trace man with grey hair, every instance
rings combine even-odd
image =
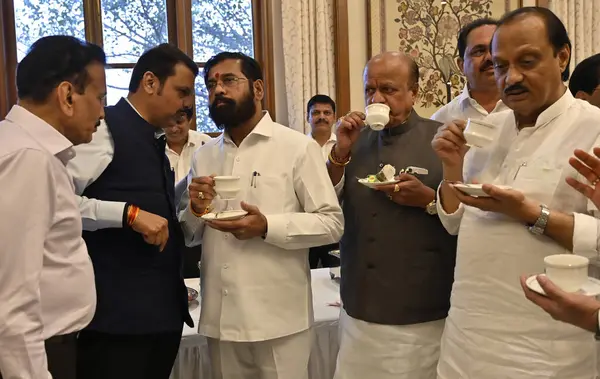
[[[413,108],[418,90],[418,66],[409,56],[395,52],[389,52],[374,57],[367,63],[364,73],[365,102],[387,104],[390,109],[390,120],[380,132],[365,127],[365,115],[361,112],[352,112],[339,119],[337,125],[337,142],[329,156],[328,167],[330,177],[342,202],[346,224],[340,247],[342,259],[341,292],[343,307],[340,317],[341,338],[335,379],[434,379],[444,321],[450,305],[449,298],[453,280],[456,240],[445,231],[435,212],[435,189],[442,179],[442,166],[429,144],[440,123],[419,117]],[[399,170],[415,165],[428,170],[426,175],[399,174],[396,183],[369,189],[356,180],[376,173],[388,164]]]

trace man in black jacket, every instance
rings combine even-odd
[[[183,323],[192,325],[187,306],[187,293],[181,273],[183,237],[175,215],[174,196],[174,177],[165,153],[165,140],[162,128],[183,112],[189,112],[193,104],[194,81],[199,69],[191,59],[174,46],[163,44],[144,52],[133,69],[127,98],[122,98],[116,105],[105,108],[105,121],[98,128],[91,143],[80,148],[68,167],[73,176],[80,203],[85,239],[95,268],[98,303],[95,316],[88,328],[81,332],[78,341],[78,377],[86,379],[129,379],[168,378],[179,347]]]

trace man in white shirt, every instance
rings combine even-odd
[[[307,134],[316,141],[320,146],[324,161],[327,162],[329,153],[336,141],[336,135],[332,130],[335,120],[335,102],[327,95],[318,94],[312,97],[307,104],[307,121],[311,127],[311,131]],[[339,259],[329,254],[330,251],[338,249],[338,243],[314,247],[309,250],[309,261],[311,269],[322,267],[334,267],[339,266]]]
[[[550,10],[540,7],[525,7],[503,16],[492,40],[491,50],[496,80],[504,102],[511,110],[488,116],[485,120],[498,128],[494,141],[488,147],[467,149],[463,135],[464,121],[447,124],[440,129],[431,145],[443,161],[444,179],[439,188],[438,214],[449,232],[458,234],[458,249],[450,312],[446,321],[438,370],[439,379],[525,379],[558,377],[573,379],[591,379],[596,375],[595,352],[593,337],[575,327],[554,321],[524,298],[518,279],[524,273],[541,273],[544,269],[543,258],[548,255],[571,252],[587,256],[598,255],[599,227],[595,206],[584,196],[572,190],[565,180],[577,173],[567,162],[577,147],[588,151],[600,144],[600,110],[583,101],[576,100],[562,83],[568,79],[571,44],[563,24]],[[469,197],[452,186],[455,181],[484,183],[483,189],[490,197]]]
[[[164,129],[167,143],[166,153],[172,168],[175,174],[175,184],[185,178],[189,172],[194,151],[199,147],[212,139],[209,135],[195,131],[190,129],[190,124],[193,112],[183,112]]]
[[[335,102],[327,95],[318,94],[312,97],[307,104],[307,120],[312,130],[307,134],[316,141],[321,147],[324,161],[326,162],[332,147],[336,141],[336,137],[334,131],[332,130],[335,122],[335,117],[336,111]]]
[[[127,98],[122,98],[116,105],[105,108],[105,117],[91,143],[78,148],[76,157],[67,166],[73,176],[83,218],[84,238],[94,265],[98,303],[94,318],[88,327],[79,334],[77,372],[79,379],[165,379],[169,377],[180,344],[183,323],[193,326],[188,309],[187,292],[182,276],[183,235],[176,215],[174,176],[165,153],[166,142],[162,128],[193,107],[194,81],[199,69],[193,60],[175,46],[162,44],[143,52],[132,71]]]
[[[190,174],[191,182],[181,201],[179,217],[189,246],[202,242],[202,300],[199,333],[207,337],[214,379],[278,379],[306,379],[312,340],[311,327],[313,320],[311,281],[308,260],[308,248],[338,241],[343,231],[343,217],[333,188],[328,179],[318,144],[306,136],[274,122],[260,104],[264,96],[264,84],[260,66],[255,60],[241,53],[223,52],[209,59],[204,68],[204,80],[208,89],[211,119],[225,131],[196,151]],[[227,202],[216,198],[211,174],[240,176],[240,190],[235,199]],[[201,217],[211,210],[220,211],[238,205],[248,213],[244,218],[231,221],[204,221]]]
[[[0,124],[0,207],[2,214],[0,221],[0,337],[0,378],[39,379],[75,379],[76,333],[87,325],[93,317],[96,304],[93,268],[81,233],[81,218],[71,179],[65,167],[66,162],[75,156],[73,145],[90,142],[100,119],[104,117],[103,100],[105,93],[105,55],[100,47],[65,36],[49,36],[36,41],[18,66],[16,79],[19,101]]]
[[[497,21],[489,18],[481,18],[466,25],[459,31],[457,46],[458,53],[457,64],[461,72],[465,75],[467,82],[461,94],[437,111],[431,118],[442,123],[450,122],[456,119],[481,119],[492,113],[508,109],[502,101],[494,79],[494,71],[489,48],[493,34],[496,29]]]
[[[569,82],[569,89],[573,95],[577,98],[585,100],[596,107],[600,107],[600,54],[596,54],[580,62],[575,68]]]

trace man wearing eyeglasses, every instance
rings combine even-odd
[[[314,318],[308,255],[309,248],[339,241],[343,230],[343,216],[334,190],[329,180],[318,144],[306,136],[273,121],[261,105],[265,92],[261,67],[253,58],[237,52],[222,52],[208,60],[204,67],[204,81],[208,90],[209,114],[215,124],[225,130],[221,135],[196,150],[188,181],[188,188],[181,199],[179,217],[189,247],[202,243],[202,300],[199,333],[206,336],[214,379],[308,379],[308,364],[312,342],[311,326]],[[219,176],[239,176],[239,190],[233,200],[217,199],[214,184]],[[242,218],[231,220],[220,219],[221,212],[234,208],[248,212]]]
[[[600,107],[600,53],[587,58],[578,64],[574,70],[569,83],[569,90],[576,98],[584,100],[597,107]]]

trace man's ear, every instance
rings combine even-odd
[[[60,108],[66,115],[71,116],[73,113],[73,95],[74,89],[72,83],[67,81],[63,81],[58,85],[56,89],[56,93],[58,104]]]
[[[588,99],[590,98],[590,94],[589,94],[584,91],[580,90],[575,94],[575,98],[580,99],[587,101],[589,101]]]

